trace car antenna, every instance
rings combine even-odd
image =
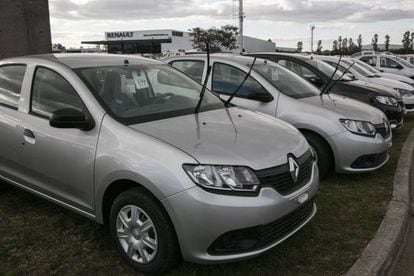
[[[328,87],[333,79],[339,67],[342,57],[342,51],[341,51],[339,59],[334,71],[329,79],[327,83],[321,92],[320,95],[323,95],[326,91]]]
[[[210,56],[210,45],[208,41],[206,44],[207,62],[207,71],[205,79],[200,93],[200,97],[194,112],[197,113],[199,113],[204,96],[207,84],[207,82],[211,73]]]
[[[231,101],[238,92],[250,75],[257,58],[255,56],[253,60],[253,61],[250,67],[248,72],[243,80],[237,88],[231,95],[229,99],[225,102],[225,106],[228,107]]]

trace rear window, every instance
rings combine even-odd
[[[26,65],[8,65],[0,67],[0,105],[9,107],[15,109],[19,108],[18,107],[21,92],[22,84],[26,68]]]

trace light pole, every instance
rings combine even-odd
[[[244,15],[245,17],[243,10],[243,0],[239,0],[239,44],[240,52],[244,52],[243,39],[243,27]]]
[[[313,34],[315,27],[316,26],[312,25],[310,26],[311,34],[311,53],[313,53]]]

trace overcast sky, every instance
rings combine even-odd
[[[324,49],[331,49],[333,40],[340,35],[344,37],[352,37],[355,42],[358,34],[362,34],[364,44],[370,44],[372,37],[376,32],[379,36],[379,43],[383,43],[385,34],[391,35],[391,43],[401,43],[402,33],[408,30],[414,31],[414,0],[262,0],[244,0],[246,18],[244,26],[245,34],[264,39],[272,39],[278,46],[295,47],[298,41],[303,41],[305,50],[310,48],[310,25],[315,24],[315,41],[322,39]],[[206,28],[212,26],[218,27],[227,24],[238,24],[238,18],[234,15],[238,10],[238,0],[233,4],[233,0],[78,0],[50,0],[50,7],[52,38],[53,43],[61,43],[67,47],[81,47],[80,41],[87,40],[104,40],[104,31],[120,31],[158,29],[175,29],[184,31],[197,26]]]

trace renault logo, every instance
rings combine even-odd
[[[292,157],[288,157],[289,167],[289,169],[293,182],[297,182],[299,174],[299,166],[296,161]]]

